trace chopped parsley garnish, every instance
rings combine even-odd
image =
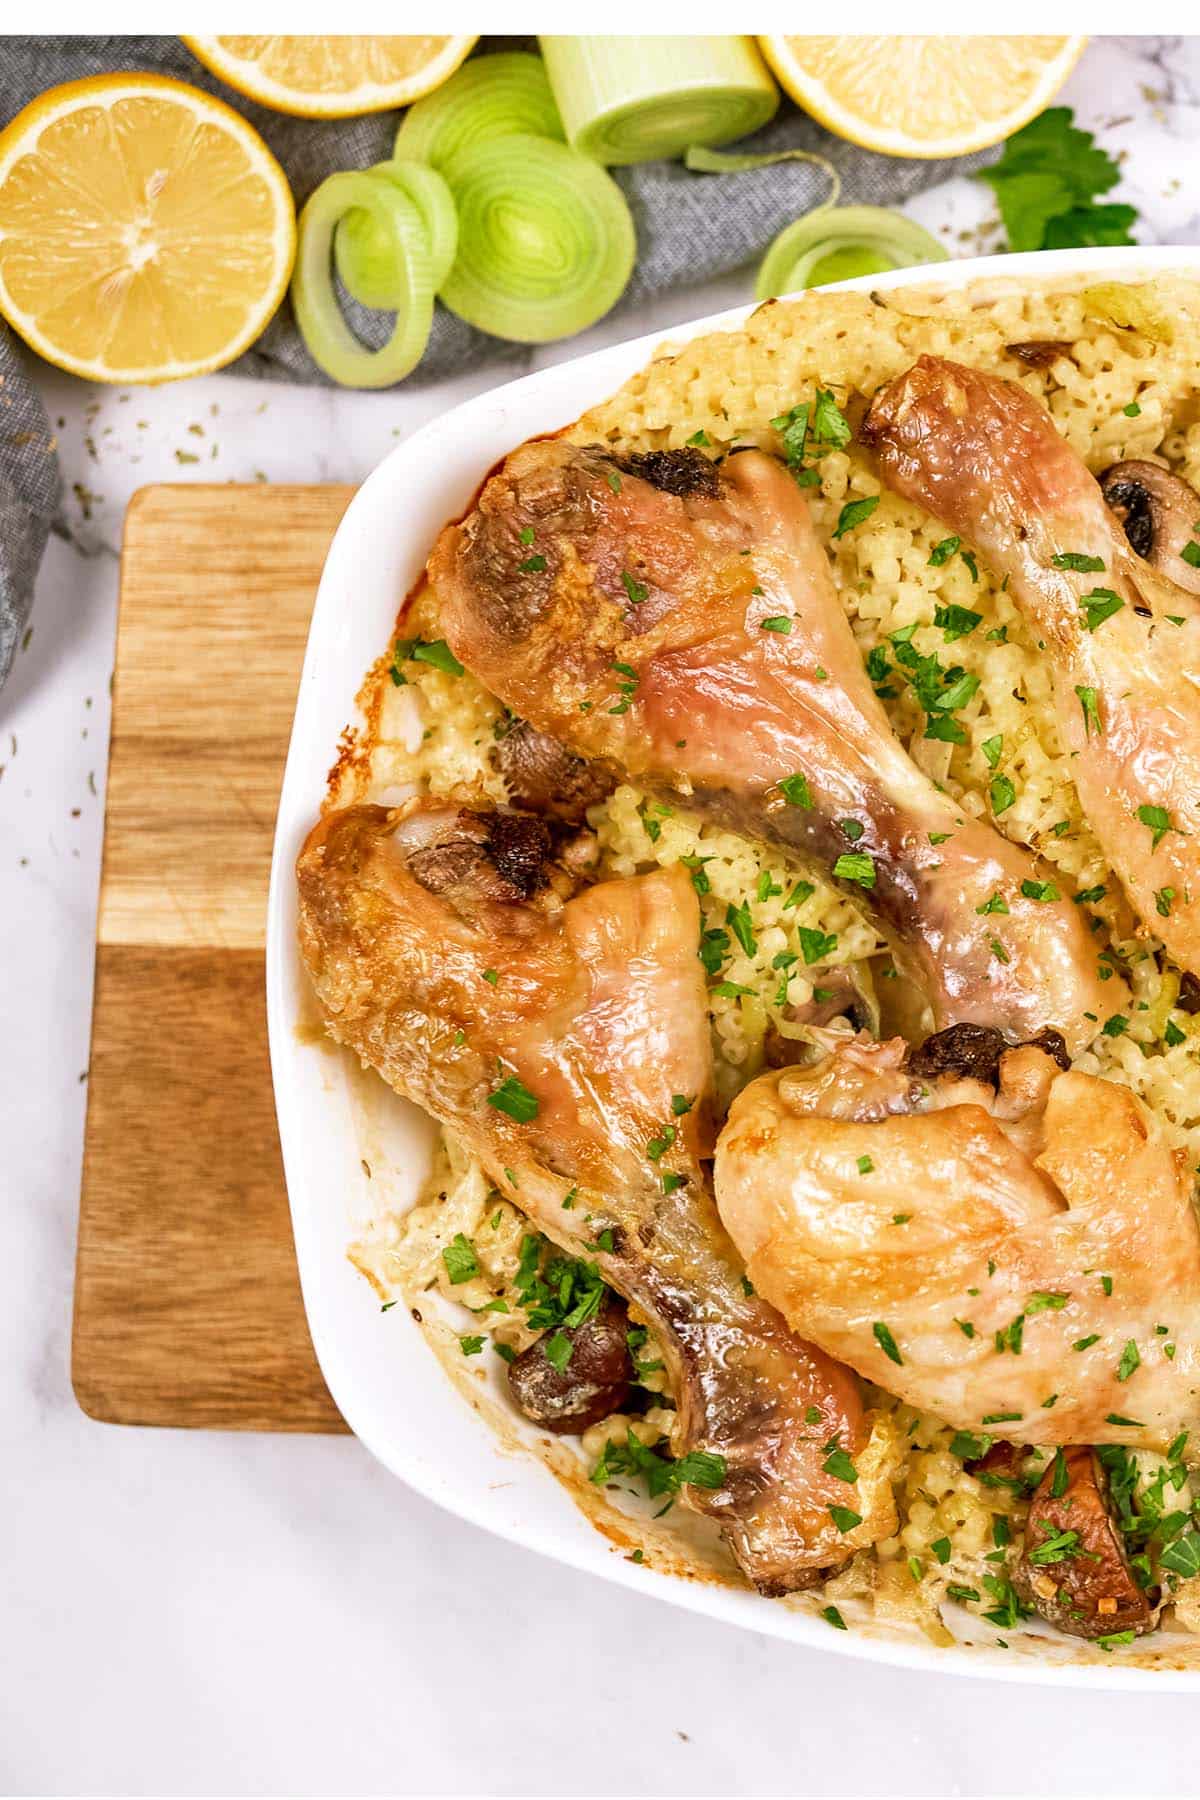
[[[608,711],[610,715],[622,715],[628,712],[632,698],[636,692],[639,679],[638,673],[633,666],[623,662],[615,662],[609,666],[623,678],[617,685],[618,701]]]
[[[1102,1034],[1110,1038],[1115,1038],[1125,1034],[1128,1028],[1129,1020],[1125,1015],[1114,1014],[1107,1019],[1102,1028]]]
[[[1121,409],[1124,416],[1131,418],[1135,418],[1141,415],[1141,409],[1139,404],[1134,400]]]
[[[702,427],[686,440],[687,445],[693,447],[710,447],[711,442],[705,430]]]
[[[817,461],[831,450],[843,448],[852,438],[851,427],[830,391],[818,387],[812,402],[803,402],[771,420],[772,429],[780,434],[785,459],[794,478],[800,486],[815,486],[819,480],[817,469],[807,466],[810,460]]]
[[[1164,1030],[1164,1040],[1168,1047],[1176,1047],[1186,1041],[1186,1034],[1177,1026],[1173,1020],[1168,1019]]]
[[[997,734],[981,743],[981,749],[988,766],[994,769],[998,764],[1003,748],[1003,734]]]
[[[1101,884],[1077,892],[1074,898],[1075,904],[1092,904],[1105,897],[1107,890],[1105,885]]]
[[[656,1162],[671,1148],[677,1137],[675,1126],[665,1125],[659,1133],[646,1144],[646,1154],[649,1160]]]
[[[1106,1414],[1106,1423],[1119,1427],[1138,1429],[1145,1429],[1145,1422],[1141,1421],[1115,1413]]]
[[[1075,692],[1080,702],[1085,724],[1085,736],[1089,738],[1094,725],[1098,735],[1102,733],[1097,701],[1097,690],[1089,686],[1075,686]]]
[[[518,573],[541,573],[547,568],[547,560],[543,554],[535,554],[518,564]]]
[[[1007,1412],[984,1415],[981,1422],[986,1425],[999,1424],[1020,1421],[1023,1417],[1022,1412]]]
[[[991,778],[989,785],[989,793],[994,816],[999,816],[1013,805],[1016,799],[1016,792],[1014,784],[1008,776],[1002,773],[996,773]]]
[[[729,953],[730,938],[728,932],[721,928],[710,928],[702,933],[698,954],[707,974],[711,977],[718,974]]]
[[[797,773],[780,780],[777,784],[786,801],[790,804],[805,810],[811,810],[813,803],[806,776],[802,773]]]
[[[758,629],[783,635],[790,635],[793,627],[793,621],[790,615],[781,615],[768,618],[761,621]]]
[[[949,1539],[944,1537],[931,1542],[930,1548],[939,1564],[945,1566],[950,1560],[952,1547]]]
[[[839,1533],[845,1534],[853,1530],[862,1523],[862,1516],[852,1509],[836,1505],[829,1505],[827,1510]]]
[[[994,1440],[990,1435],[973,1433],[966,1431],[957,1431],[953,1436],[949,1447],[951,1454],[963,1461],[977,1461],[987,1454]]]
[[[563,1373],[569,1364],[572,1353],[572,1341],[562,1330],[558,1330],[543,1343],[543,1350],[545,1357],[557,1373]]]
[[[616,470],[610,468],[606,473],[606,480],[611,490],[615,494],[620,494],[622,490],[622,479],[620,473]]]
[[[1131,1339],[1125,1343],[1117,1369],[1117,1381],[1123,1383],[1128,1380],[1141,1364],[1140,1354],[1135,1341]]]
[[[713,995],[724,998],[752,997],[756,991],[753,987],[733,982],[729,980],[723,980],[712,987],[710,991]]]
[[[459,1285],[481,1274],[480,1266],[473,1245],[460,1231],[442,1250],[441,1254],[451,1284]]]
[[[798,937],[805,964],[811,966],[818,963],[835,951],[838,944],[838,934],[825,934],[816,929],[801,927],[798,931]]]
[[[1166,918],[1170,916],[1171,906],[1176,894],[1175,888],[1171,886],[1165,886],[1161,889],[1155,891],[1156,910],[1159,916]]]
[[[1084,626],[1089,633],[1093,633],[1106,620],[1123,608],[1124,602],[1115,592],[1106,588],[1095,588],[1081,598],[1080,607],[1084,617]]]
[[[392,664],[389,671],[394,685],[404,685],[407,679],[398,666],[405,660],[423,662],[455,678],[464,674],[464,665],[460,663],[444,640],[428,642],[419,638],[397,640],[394,646]]]
[[[742,902],[736,907],[731,904],[727,905],[724,923],[730,928],[746,955],[751,958],[757,953],[758,943],[753,931],[748,902]]]
[[[690,1097],[679,1094],[673,1094],[671,1103],[673,1114],[677,1117],[681,1117],[691,1112],[695,1103],[695,1096]]]
[[[1068,1293],[1049,1291],[1041,1291],[1033,1293],[1026,1303],[1025,1312],[1027,1318],[1045,1310],[1060,1310],[1065,1307],[1070,1297]]]
[[[874,1165],[870,1155],[862,1154],[857,1159],[857,1168],[859,1173],[864,1175],[874,1171]]]
[[[1052,559],[1052,565],[1055,569],[1081,573],[1094,573],[1103,572],[1106,567],[1102,558],[1083,553],[1066,552],[1055,555]]]
[[[988,900],[975,908],[976,913],[980,915],[999,914],[1009,914],[1009,908],[1002,895],[997,891],[990,896]]]
[[[850,1456],[839,1448],[831,1451],[822,1466],[824,1472],[849,1484],[858,1483],[858,1472]]]
[[[837,859],[833,868],[833,875],[838,878],[856,883],[868,889],[874,888],[876,880],[876,872],[873,858],[867,853],[843,853]]]
[[[845,1632],[848,1628],[839,1610],[836,1605],[830,1604],[821,1610],[821,1617],[832,1626]]]
[[[726,1480],[726,1457],[714,1452],[693,1451],[676,1460],[652,1447],[642,1444],[630,1426],[623,1446],[610,1438],[589,1478],[597,1485],[602,1485],[616,1475],[628,1475],[644,1480],[650,1498],[677,1494],[682,1485],[690,1485],[710,1490],[720,1489]]]
[[[834,539],[839,539],[848,531],[856,527],[872,515],[879,505],[879,496],[871,496],[846,503],[842,508],[835,528],[832,535]]]
[[[680,858],[682,865],[690,871],[693,888],[700,897],[711,892],[711,883],[705,871],[705,864],[713,858],[702,858],[695,854],[689,854]]]
[[[893,1334],[887,1324],[881,1321],[876,1321],[873,1325],[873,1335],[886,1357],[896,1365],[902,1365],[903,1359],[896,1344]]]
[[[545,1254],[551,1247],[544,1237],[529,1232],[522,1240],[517,1271],[511,1282],[531,1329],[541,1331],[562,1329],[572,1330],[596,1316],[608,1290],[596,1263],[555,1253],[546,1258]]]
[[[955,641],[972,633],[982,621],[982,614],[958,605],[940,605],[935,608],[934,626],[942,630],[947,643]]]
[[[466,1335],[459,1338],[461,1352],[465,1357],[481,1353],[484,1343],[484,1338],[480,1335]]]
[[[928,566],[940,567],[947,563],[958,551],[962,540],[957,536],[951,536],[942,540],[934,546],[928,559]]]
[[[636,580],[632,574],[627,571],[623,570],[621,574],[621,580],[626,592],[630,609],[639,605],[648,598],[648,587]]]
[[[1167,1546],[1160,1554],[1160,1563],[1166,1568],[1186,1578],[1191,1578],[1200,1575],[1200,1533],[1193,1529],[1184,1533]]]
[[[488,1105],[519,1123],[529,1122],[538,1115],[539,1107],[537,1099],[518,1078],[511,1076],[501,1082],[500,1086],[487,1096]]]
[[[783,910],[789,910],[798,907],[810,898],[815,891],[814,884],[804,880],[798,880],[783,903]]]
[[[1171,824],[1170,815],[1166,808],[1156,805],[1143,804],[1137,808],[1137,819],[1152,832],[1152,850],[1156,850],[1164,835],[1175,829]]]
[[[1200,568],[1200,543],[1189,541],[1180,551],[1181,558],[1190,566],[1194,568]]]
[[[1024,897],[1043,903],[1057,902],[1061,896],[1056,886],[1050,882],[1040,882],[1027,878],[1022,881],[1021,892]]]

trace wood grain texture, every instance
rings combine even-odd
[[[128,509],[124,544],[76,1283],[72,1373],[77,1398],[90,1416],[111,1422],[279,1430],[345,1430],[316,1365],[301,1304],[268,1067],[264,991],[265,908],[275,810],[311,608],[326,549],[353,490],[346,488],[191,486],[145,488]]]

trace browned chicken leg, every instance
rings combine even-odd
[[[1200,1242],[1187,1153],[1169,1144],[1153,1116],[1127,1088],[1058,1065],[1037,1045],[1008,1050],[988,1077],[924,1074],[901,1043],[842,1042],[817,1066],[760,1077],[736,1098],[717,1147],[716,1186],[720,1213],[756,1284],[796,1329],[888,1390],[955,1426],[1030,1444],[1118,1443],[1161,1450],[1200,1419]]]
[[[1014,383],[937,358],[923,356],[907,373],[879,391],[863,434],[876,447],[885,480],[977,547],[997,574],[1010,578],[1010,591],[1036,631],[1052,666],[1058,715],[1083,809],[1141,917],[1183,968],[1200,974],[1200,612],[1195,598],[1138,559],[1093,476],[1055,429],[1049,414]]]
[[[572,893],[569,880],[549,862],[547,829],[526,814],[473,812],[418,799],[394,812],[363,806],[330,815],[313,829],[298,861],[301,949],[332,1036],[351,1047],[394,1088],[461,1133],[503,1193],[561,1247],[596,1260],[606,1281],[653,1317],[662,1336],[678,1406],[675,1454],[702,1450],[720,1459],[717,1489],[684,1488],[687,1503],[717,1519],[743,1572],[765,1593],[793,1590],[893,1527],[892,1493],[852,1375],[792,1336],[779,1316],[750,1290],[718,1218],[700,1158],[708,1149],[711,1068],[695,894],[681,868]],[[835,1446],[855,1461],[856,1481],[844,1479],[844,1458],[826,1467]]]
[[[962,812],[917,769],[898,743],[868,679],[803,497],[783,465],[759,451],[738,453],[719,469],[696,450],[632,460],[651,480],[600,450],[553,441],[529,443],[512,454],[463,523],[445,530],[428,565],[445,634],[458,657],[514,711],[571,749],[733,827],[797,852],[869,907],[931,1003],[938,1025],[971,1020],[1026,1039],[1043,1025],[1058,1028],[1075,1054],[1092,1039],[1114,1002],[1099,982],[1096,952],[1077,908],[1056,893],[1034,855]]]

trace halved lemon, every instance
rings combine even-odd
[[[912,158],[952,156],[987,147],[1004,139],[1046,107],[1070,73],[1087,39],[1077,36],[763,36],[758,41],[781,84],[793,100],[834,133],[867,149]]]
[[[207,69],[245,96],[275,110],[307,117],[343,117],[404,106],[446,81],[477,42],[477,36],[396,36],[185,36],[183,40]]]
[[[223,102],[166,77],[130,73],[85,79],[50,90],[26,107],[0,135],[0,314],[39,355],[74,374],[101,382],[159,382],[214,370],[233,360],[261,334],[286,291],[295,251],[295,210],[285,174],[253,128]]]

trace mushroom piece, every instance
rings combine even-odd
[[[1200,496],[1189,484],[1160,465],[1146,460],[1128,460],[1112,466],[1099,477],[1106,503],[1119,520],[1134,552],[1178,587],[1190,593],[1200,595],[1200,542],[1196,542],[1200,520]],[[1195,561],[1182,554],[1190,544]]]
[[[1010,343],[1004,346],[1009,354],[1027,366],[1038,369],[1045,369],[1062,356],[1068,355],[1073,348],[1073,342],[1066,340],[1030,340]]]
[[[1141,1636],[1156,1627],[1159,1591],[1142,1589],[1137,1583],[1109,1507],[1107,1478],[1091,1448],[1081,1446],[1058,1450],[1030,1503],[1024,1543],[1013,1581],[1018,1592],[1048,1623],[1073,1636],[1094,1640],[1129,1631]]]
[[[525,1416],[550,1432],[578,1434],[619,1410],[628,1399],[634,1370],[627,1342],[627,1313],[615,1296],[605,1301],[596,1316],[577,1327],[543,1334],[510,1364],[507,1375],[514,1403]],[[567,1355],[565,1362],[550,1354],[553,1340],[566,1341]]]

